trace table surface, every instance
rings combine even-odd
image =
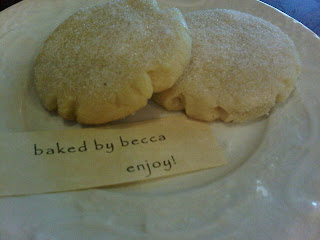
[[[261,0],[261,1],[273,6],[283,12],[294,18],[305,25],[319,36],[320,36],[320,0]],[[0,11],[16,3],[22,0],[0,0]]]

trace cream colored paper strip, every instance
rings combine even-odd
[[[82,129],[74,130],[16,133],[6,133],[0,134],[0,148],[1,152],[0,165],[0,196],[20,195],[75,190],[131,182],[168,176],[220,166],[227,163],[221,150],[212,134],[208,124],[188,119],[181,116],[135,123],[115,125],[107,128]]]

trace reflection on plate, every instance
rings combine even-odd
[[[320,232],[319,228],[320,216],[319,140],[320,92],[319,70],[320,56],[320,41],[313,33],[292,19],[274,9],[255,0],[205,0],[199,1],[183,0],[175,1],[161,0],[160,6],[177,6],[184,12],[209,8],[229,8],[249,13],[268,20],[277,25],[293,39],[301,56],[303,64],[302,75],[297,84],[297,88],[286,103],[278,105],[268,117],[246,124],[228,124],[217,122],[211,124],[211,128],[224,150],[229,162],[226,166],[201,172],[143,183],[73,192],[0,199],[1,220],[0,225],[0,239],[107,239],[210,239],[318,239]],[[0,53],[1,57],[0,74],[0,128],[1,132],[16,131],[51,130],[66,128],[80,128],[79,124],[66,122],[59,117],[44,110],[36,97],[32,83],[33,60],[39,51],[43,41],[58,24],[79,8],[94,5],[101,1],[42,1],[31,0],[24,1],[0,14],[0,22],[6,23],[0,26]],[[122,121],[139,121],[177,113],[168,113],[151,102],[145,109]]]

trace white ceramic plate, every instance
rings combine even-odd
[[[287,102],[276,107],[268,118],[246,124],[226,124],[217,122],[211,124],[213,132],[224,149],[229,162],[227,166],[186,175],[139,184],[126,185],[115,187],[63,193],[4,198],[0,199],[0,240],[27,240],[138,239],[253,239],[262,240],[266,239],[315,240],[320,237],[320,149],[319,120],[320,112],[320,41],[318,37],[298,22],[276,10],[260,2],[253,0],[204,0],[200,1],[186,0],[167,1],[161,0],[159,5],[179,7],[183,12],[211,8],[225,8],[243,11],[270,21],[278,26],[294,40],[303,62],[302,74],[295,91]],[[54,114],[50,114],[42,108],[35,94],[32,82],[33,62],[45,38],[66,18],[80,8],[93,5],[104,1],[98,0],[82,1],[25,0],[0,13],[0,132],[10,132],[70,128],[79,128],[79,124],[66,122]],[[147,107],[123,121],[139,121],[171,114],[151,103]]]

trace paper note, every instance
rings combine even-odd
[[[97,128],[70,130],[14,133],[0,133],[0,148],[1,152],[0,165],[0,196],[24,195],[28,194],[53,192],[73,190],[112,185],[169,176],[184,173],[220,166],[226,164],[222,151],[215,140],[207,123],[191,120],[182,116],[177,116],[135,123],[114,125],[106,128]]]

